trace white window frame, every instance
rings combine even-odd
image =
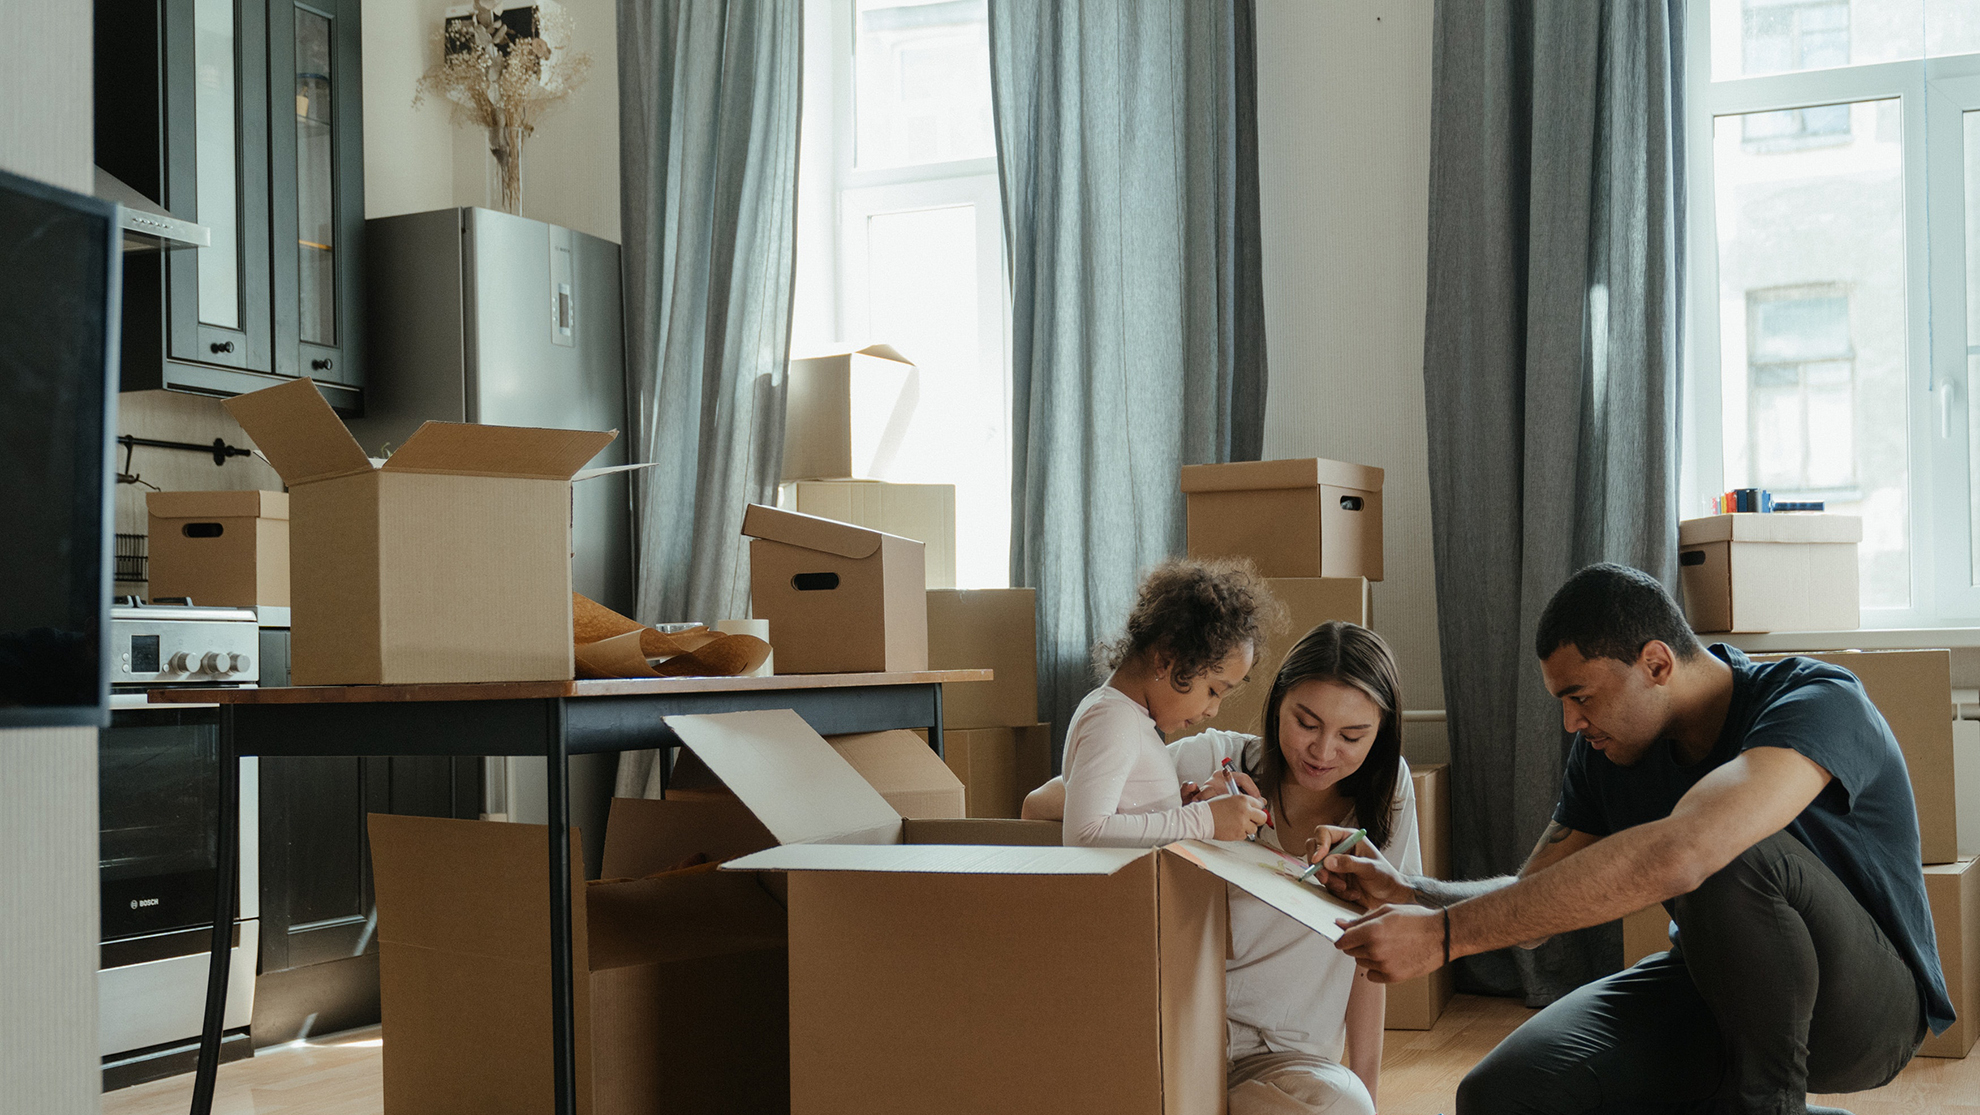
[[[1680,484],[1682,519],[1704,515],[1712,494],[1725,490],[1717,220],[1713,158],[1715,117],[1870,100],[1898,99],[1902,132],[1907,355],[1907,483],[1911,602],[1909,608],[1863,609],[1864,628],[1980,626],[1980,587],[1975,586],[1968,471],[1966,306],[1962,111],[1980,108],[1980,53],[1711,81],[1711,0],[1689,0],[1686,22],[1686,119],[1687,289],[1684,293],[1687,343]]]

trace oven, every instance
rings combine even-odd
[[[223,772],[218,768],[218,706],[150,703],[146,692],[153,687],[251,685],[259,675],[259,630],[254,611],[133,603],[112,608],[111,725],[99,733],[100,868],[102,935],[99,981],[100,1041],[106,1090],[191,1070],[202,1025],[217,871],[217,810]],[[246,758],[231,776],[240,779],[240,864],[223,1057],[248,1057],[258,935],[258,759]]]

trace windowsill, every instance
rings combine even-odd
[[[1807,650],[1873,650],[1939,648],[1980,648],[1980,627],[1944,627],[1940,628],[1906,628],[1723,634],[1700,635],[1705,643],[1724,642],[1744,650],[1765,652]]]

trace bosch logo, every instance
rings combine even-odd
[[[152,907],[158,905],[160,901],[158,898],[145,898],[141,899],[133,899],[130,904],[132,909],[137,909],[143,907]]]

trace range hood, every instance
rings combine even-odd
[[[208,227],[176,218],[133,188],[100,167],[96,167],[93,195],[100,200],[115,202],[119,205],[118,217],[125,251],[151,251],[211,246],[211,233]]]

